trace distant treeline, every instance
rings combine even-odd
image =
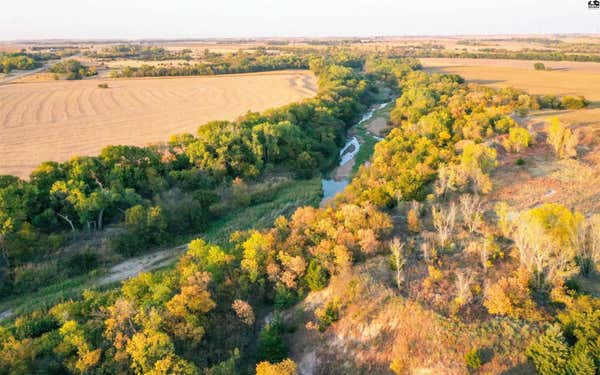
[[[149,77],[172,76],[191,76],[225,74],[255,72],[280,70],[289,69],[309,69],[309,61],[308,56],[287,55],[272,55],[262,52],[256,53],[240,53],[222,56],[220,55],[215,56],[211,54],[205,61],[194,64],[187,64],[176,66],[159,66],[143,65],[139,67],[126,67],[121,71],[112,73],[114,77]]]
[[[161,47],[153,46],[131,45],[118,45],[105,48],[99,51],[87,51],[83,55],[93,58],[110,59],[123,58],[148,61],[159,61],[176,59],[191,60],[192,58],[190,49],[183,49],[179,51],[171,51]]]
[[[11,53],[9,54],[0,54],[0,73],[8,73],[14,70],[29,70],[37,68],[41,66],[41,63],[26,55],[21,53]]]
[[[478,51],[452,51],[433,48],[418,48],[412,47],[399,47],[395,48],[389,52],[390,57],[438,58],[468,58],[481,59],[485,58],[494,59],[540,60],[545,61],[570,61],[593,62],[600,62],[600,55],[589,53],[568,53],[560,51],[546,50],[528,50],[512,51],[503,49],[485,48]]]
[[[23,50],[22,52],[4,53],[0,53],[0,73],[9,73],[13,70],[32,70],[41,67],[43,62],[48,60],[57,59],[66,56],[72,55],[75,51],[71,50],[60,51],[57,53],[45,52],[27,53]]]

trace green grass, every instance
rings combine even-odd
[[[13,311],[13,316],[15,316],[43,308],[49,307],[66,300],[77,298],[85,289],[90,287],[90,278],[98,277],[99,272],[95,271],[89,274],[71,278],[53,284],[30,293],[3,301],[0,305],[0,313],[10,309]]]
[[[206,232],[199,236],[210,242],[221,245],[226,245],[232,233],[238,231],[253,229],[261,230],[271,226],[276,218],[281,215],[288,216],[293,213],[296,208],[304,206],[318,206],[322,196],[321,178],[314,178],[309,180],[293,180],[284,187],[278,190],[271,201],[255,205],[235,211],[214,223],[211,226]]]

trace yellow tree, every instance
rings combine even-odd
[[[546,281],[553,283],[559,282],[577,271],[576,261],[578,240],[580,236],[579,232],[582,227],[583,217],[580,213],[571,211],[563,205],[557,204],[546,204],[521,213],[513,236],[514,241],[519,253],[519,260],[528,272],[533,275],[536,286],[540,286]]]
[[[267,362],[261,362],[257,364],[256,369],[256,375],[293,375],[297,374],[297,367],[295,363],[290,359],[286,359],[280,363],[274,364]]]

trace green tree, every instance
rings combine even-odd
[[[320,265],[316,259],[311,259],[306,274],[305,279],[309,288],[313,291],[318,291],[323,289],[327,284],[327,274],[325,269]]]

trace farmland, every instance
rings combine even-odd
[[[105,145],[116,144],[144,145],[165,140],[172,134],[184,132],[195,132],[198,126],[208,121],[220,119],[233,119],[249,110],[260,111],[313,96],[315,92],[315,79],[311,73],[300,71],[206,77],[110,80],[102,81],[108,83],[109,89],[98,88],[99,80],[87,80],[75,82],[56,81],[0,86],[0,174],[12,174],[24,177],[41,162],[47,160],[65,160],[76,155],[96,155]]]

